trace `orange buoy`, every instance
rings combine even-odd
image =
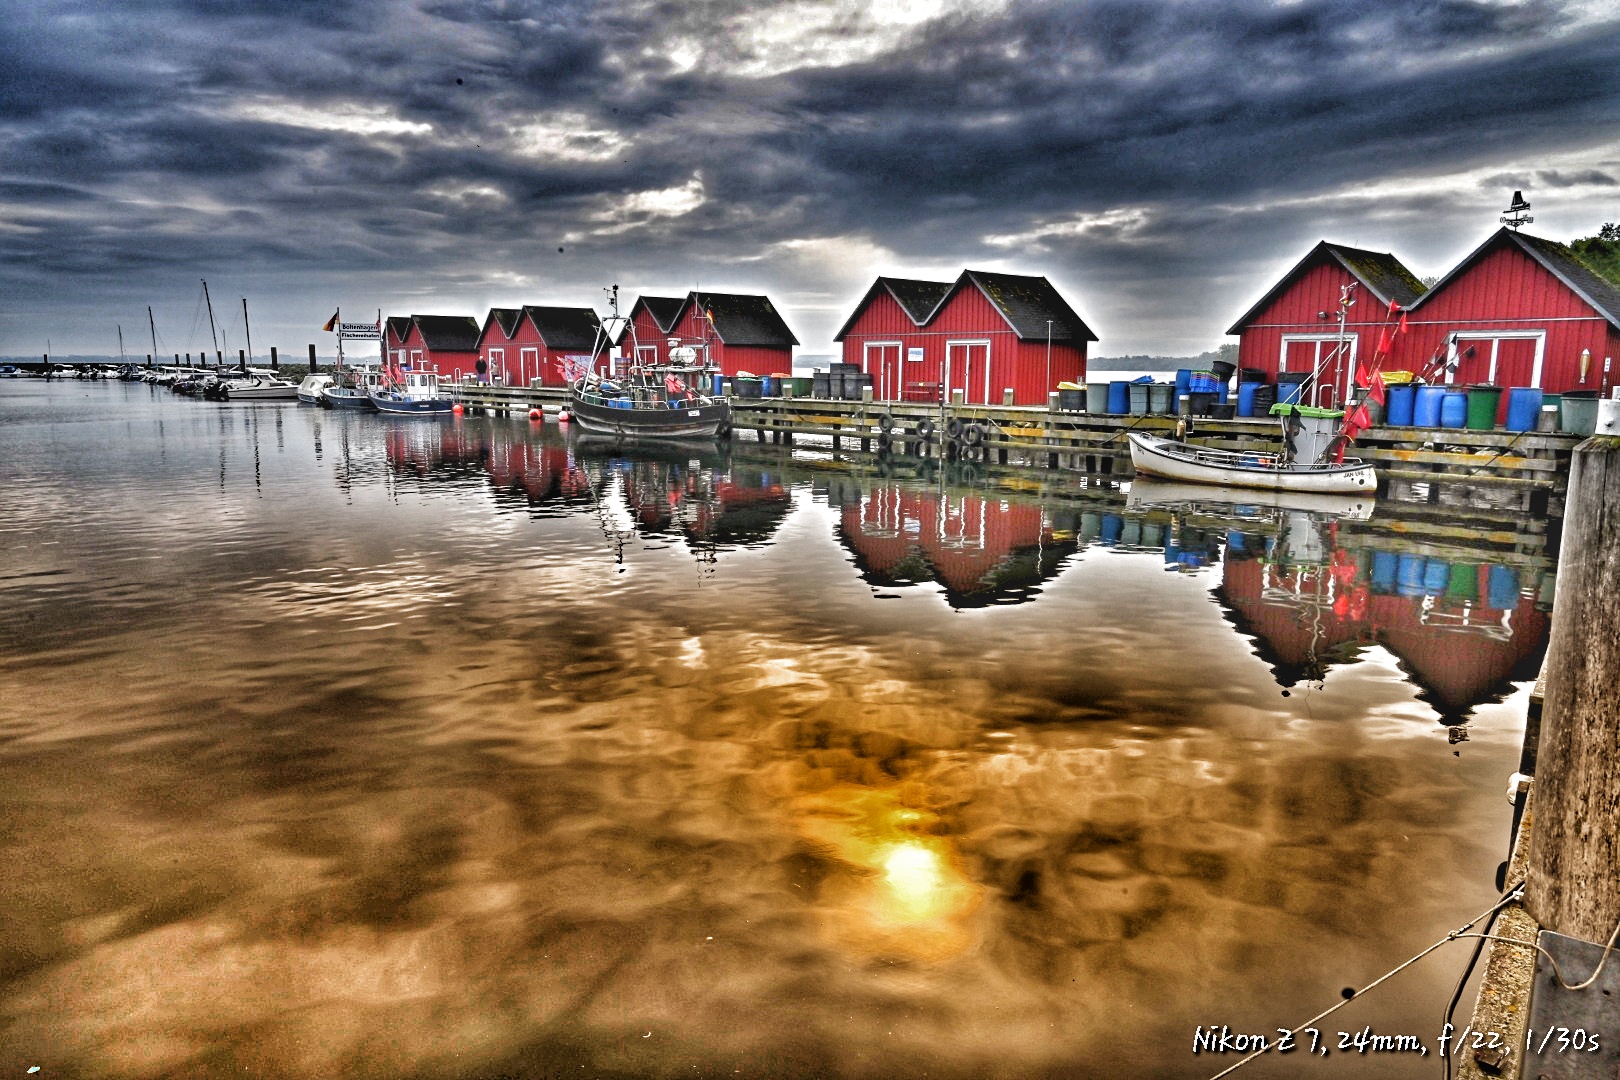
[[[541,410],[534,408],[529,411],[528,415],[528,419],[532,421],[540,421],[544,418]]]
[[[458,416],[463,414],[463,407],[461,403],[457,403],[452,406],[452,413]]]

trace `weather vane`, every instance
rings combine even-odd
[[[1516,230],[1523,224],[1533,223],[1534,218],[1527,213],[1532,205],[1523,198],[1522,191],[1515,190],[1510,205],[1499,220],[1503,223]]]

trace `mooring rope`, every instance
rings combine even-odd
[[[1494,904],[1488,909],[1359,990],[1320,1013],[1290,1030],[1289,1035],[1295,1035],[1363,995],[1442,946],[1465,936],[1467,931],[1508,904],[1523,897],[1523,881],[1513,886]],[[1220,1080],[1272,1049],[1269,1042],[1209,1079]]]

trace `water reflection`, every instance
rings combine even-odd
[[[1501,799],[1524,709],[1470,676],[1472,741],[1449,746],[1387,602],[1409,605],[1439,654],[1474,640],[1534,651],[1541,554],[1414,543],[1410,520],[1179,502],[1058,486],[1034,496],[982,476],[882,477],[867,458],[800,460],[771,448],[658,452],[588,444],[502,418],[402,424],[282,408],[241,414],[115,386],[79,388],[14,409],[0,396],[0,530],[10,553],[0,581],[0,835],[0,1024],[10,1054],[52,1076],[368,1075],[1209,1076],[1222,1065],[1188,1054],[1195,1023],[1264,1031],[1296,1022],[1410,955],[1488,903],[1511,808]],[[1344,1026],[1427,1031],[1457,970],[1438,962],[1346,1010]],[[1433,1063],[1344,1057],[1313,1063],[1313,1075],[1427,1075]],[[1257,1063],[1246,1075],[1295,1076],[1287,1060]]]

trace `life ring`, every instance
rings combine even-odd
[[[954,442],[958,440],[962,437],[963,429],[963,423],[958,417],[952,417],[945,422],[945,433],[947,438]]]
[[[885,412],[878,417],[878,430],[886,436],[895,429],[895,420],[892,414]]]
[[[986,434],[983,426],[977,423],[967,424],[962,433],[962,440],[967,447],[976,447],[982,444]]]
[[[931,440],[935,431],[935,427],[931,419],[925,417],[917,423],[915,431],[917,436],[925,442]]]

